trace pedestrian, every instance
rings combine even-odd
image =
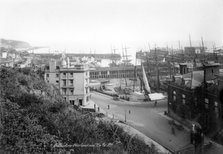
[[[155,108],[157,104],[157,99],[154,103]]]
[[[131,114],[131,110],[129,110],[129,114]]]
[[[96,112],[96,104],[94,104],[94,108]]]
[[[172,124],[171,128],[172,134],[175,135],[175,130]]]

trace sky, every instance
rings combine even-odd
[[[162,47],[171,47],[178,48],[178,43],[180,40],[181,46],[189,46],[189,35],[191,36],[192,44],[198,46],[201,41],[201,36],[210,45],[223,46],[223,0],[0,0],[0,38],[20,40],[29,42],[32,46],[48,46],[52,48],[65,49],[69,52],[83,52],[110,53],[112,48],[118,49],[116,51],[120,54],[122,47],[126,46],[128,51],[131,53],[141,49],[146,50],[155,46]]]

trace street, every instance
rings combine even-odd
[[[152,139],[168,149],[172,151],[177,151],[184,148],[190,144],[189,132],[184,130],[180,131],[175,129],[175,135],[171,133],[171,127],[168,123],[169,119],[162,114],[167,110],[167,101],[165,100],[159,101],[155,107],[153,102],[142,102],[120,101],[116,101],[112,99],[112,97],[97,93],[92,92],[92,100],[102,109],[108,114],[114,116],[114,118],[125,121],[125,114],[127,123],[141,132]],[[109,104],[109,109],[107,108]]]

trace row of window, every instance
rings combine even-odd
[[[62,88],[62,95],[74,95],[74,88]],[[90,91],[88,87],[86,87],[85,90],[85,91],[87,95]]]
[[[73,79],[69,79],[71,80],[68,80],[68,86],[73,86]],[[62,80],[62,86],[67,86],[67,82],[64,78],[64,80]]]
[[[217,101],[215,101],[214,104],[214,108],[215,112],[217,115],[218,118],[219,114],[219,105]],[[209,99],[207,98],[205,98],[204,102],[205,104],[205,108],[208,109],[209,107]],[[184,94],[182,94],[182,104],[185,104],[186,102],[186,95]],[[176,101],[176,91],[173,91],[173,101]],[[195,98],[195,102],[197,105],[197,98]]]
[[[71,77],[73,77],[73,73],[72,72],[68,73],[65,73],[64,71],[63,76],[63,77],[67,77],[65,76],[68,75]],[[88,76],[88,72],[84,73],[87,75],[85,76]]]
[[[185,104],[186,102],[186,95],[182,94],[182,103]],[[173,91],[173,101],[176,101],[176,91]]]
[[[57,73],[56,72],[56,77],[59,78],[59,74]],[[70,76],[73,77],[73,73],[69,73]],[[66,73],[63,73],[63,76],[66,76]],[[46,74],[46,77],[49,77],[49,74]]]
[[[78,99],[78,100],[79,105],[83,105],[82,102],[83,104],[83,100],[82,99]],[[70,100],[70,104],[72,105],[75,105],[75,100]],[[89,100],[89,97],[86,97],[86,102],[90,101]],[[64,98],[65,100],[67,99],[65,98]],[[76,101],[76,103],[77,103],[77,102]]]
[[[83,99],[78,99],[78,103],[79,105],[83,105]],[[70,104],[73,105],[75,105],[75,100],[70,100]],[[64,100],[67,101],[66,97],[64,97]],[[87,100],[88,102],[88,99]]]
[[[73,73],[71,72],[72,73],[65,73],[64,71],[63,75],[65,78],[67,74],[69,74],[70,77],[73,77]]]
[[[109,71],[109,73],[106,71],[101,71],[100,75],[113,75],[128,74],[133,74],[134,72],[134,70],[118,70],[120,71],[116,70],[118,71]],[[90,76],[94,76],[95,74],[95,76],[99,75],[99,72],[90,72]],[[139,73],[142,71],[137,71]]]
[[[73,95],[74,93],[74,88],[62,88],[62,95]]]

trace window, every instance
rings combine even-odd
[[[206,97],[205,99],[205,108],[208,109],[209,105],[209,101]]]
[[[214,108],[216,115],[216,117],[219,117],[219,111],[218,102],[215,101],[214,106],[216,107]]]
[[[59,84],[59,80],[56,80],[56,83]]]
[[[89,101],[89,97],[87,95],[86,99],[87,103]]]
[[[49,77],[49,74],[46,74],[47,77]]]
[[[66,73],[63,73],[63,76],[66,76]]]
[[[182,95],[182,103],[185,104],[186,102],[186,97],[183,93]]]
[[[62,90],[62,94],[65,95],[66,95],[66,88],[63,88]]]
[[[70,76],[73,77],[73,73],[70,73]]]
[[[214,105],[215,103],[215,107],[218,107],[218,102],[215,101]]]
[[[81,99],[79,99],[79,105],[82,106],[83,104],[83,100]]]
[[[70,86],[73,86],[73,80],[70,80]]]
[[[173,91],[173,101],[176,101],[176,91]]]
[[[59,74],[56,74],[57,79],[59,76]]]
[[[57,66],[56,65],[56,69],[59,69],[61,67]]]
[[[74,100],[70,100],[70,104],[72,105],[76,104],[74,103],[75,101]]]
[[[63,80],[63,86],[66,86],[66,80]]]
[[[72,87],[70,90],[70,95],[73,95],[74,89]]]
[[[88,87],[86,87],[86,94],[88,94]]]
[[[101,75],[106,75],[107,73],[107,71],[103,71],[102,70]]]

